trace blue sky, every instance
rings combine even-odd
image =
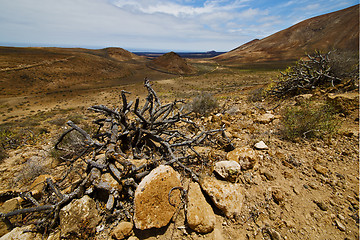
[[[263,38],[293,25],[308,18],[346,8],[358,4],[358,0],[214,0],[206,0],[202,1],[194,0],[0,0],[0,46],[52,46],[98,48],[109,47],[121,47],[131,51],[207,51],[211,50],[222,51],[228,51],[256,38]]]

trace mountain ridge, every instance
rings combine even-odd
[[[274,61],[295,60],[302,56],[307,52],[311,52],[315,50],[327,51],[337,49],[344,51],[358,51],[359,47],[359,4],[348,8],[334,12],[325,14],[307,19],[292,26],[259,40],[253,40],[238,47],[224,54],[214,57],[213,60],[229,63],[240,63],[259,62]]]

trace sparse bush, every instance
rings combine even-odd
[[[298,138],[323,138],[331,135],[335,133],[337,129],[338,121],[331,106],[326,104],[322,104],[306,101],[305,101],[297,105],[288,107],[284,110],[282,118],[282,127],[281,132],[283,136],[287,139],[291,140],[295,140]]]
[[[249,93],[248,97],[248,101],[253,102],[257,102],[262,101],[265,95],[265,89],[263,88],[257,88],[253,90]]]
[[[29,181],[33,180],[40,175],[43,174],[47,173],[46,168],[39,159],[34,159],[30,158],[25,164],[22,169],[23,170],[19,172],[15,180],[18,182],[25,183]]]
[[[190,110],[195,113],[200,115],[204,115],[208,114],[211,111],[218,107],[218,103],[216,99],[212,94],[204,92],[201,92],[199,95],[194,98],[190,105]]]
[[[347,53],[337,52],[329,52],[324,54],[319,51],[315,51],[315,54],[307,55],[307,59],[302,59],[296,62],[294,66],[289,67],[278,77],[278,81],[272,84],[272,85],[268,91],[268,94],[280,97],[283,96],[292,96],[308,92],[315,88],[340,88],[346,90],[351,90],[355,88],[359,75],[359,63],[358,59],[355,55],[351,55]]]

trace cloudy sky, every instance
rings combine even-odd
[[[0,46],[48,46],[98,48],[109,47],[121,47],[131,51],[207,51],[211,50],[222,51],[228,51],[242,44],[255,38],[262,38],[293,25],[305,19],[345,8],[358,4],[358,0],[60,0],[59,0],[0,0]]]

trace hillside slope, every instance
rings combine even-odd
[[[227,53],[218,56],[213,59],[229,64],[256,62],[278,61],[299,59],[306,52],[313,52],[315,49],[325,51],[336,49],[351,51],[358,51],[359,47],[359,4],[345,9],[308,19],[286,29],[260,40],[254,40],[243,45]]]
[[[0,88],[2,91],[2,97],[17,95],[25,95],[37,93],[45,93],[66,91],[80,89],[88,89],[112,86],[131,83],[135,81],[142,81],[144,77],[149,77],[156,78],[160,73],[147,68],[145,64],[146,58],[134,54],[121,48],[90,49],[76,48],[30,48],[0,47]]]

